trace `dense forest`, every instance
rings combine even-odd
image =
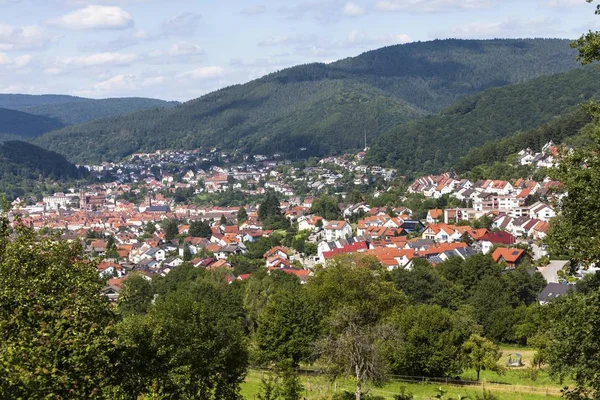
[[[398,168],[403,174],[436,172],[451,167],[472,148],[533,129],[562,116],[574,112],[577,105],[587,100],[597,98],[600,94],[600,71],[595,65],[548,77],[541,77],[523,84],[491,89],[464,99],[444,110],[439,115],[408,123],[391,130],[380,137],[367,155],[366,162]],[[569,134],[571,127],[566,116],[566,120],[552,128],[562,133],[545,133],[548,127],[515,139],[515,145],[505,150],[510,154],[521,143],[536,146],[536,142],[547,136],[559,138]],[[581,128],[577,118],[586,120],[581,114],[574,114],[572,123]],[[479,157],[477,152],[468,157]],[[464,159],[461,163],[470,163]],[[501,145],[509,144],[501,141]]]
[[[511,155],[528,148],[536,152],[541,151],[543,146],[550,141],[559,144],[567,142],[574,143],[585,139],[585,129],[591,121],[591,117],[580,107],[575,107],[573,111],[568,113],[563,116],[534,129],[511,136],[507,138],[488,142],[482,146],[473,148],[464,156],[460,158],[454,167],[456,172],[461,173],[472,171],[476,168],[485,168],[499,162],[504,164]]]
[[[75,96],[63,95],[55,95],[51,94],[41,95],[15,94],[8,94],[2,93],[0,96],[0,107],[6,108],[17,109],[23,107],[30,107],[47,105],[56,104],[73,103],[87,100],[84,98]]]
[[[47,132],[61,128],[66,125],[56,118],[35,115],[24,112],[12,110],[10,109],[0,108],[0,134],[4,134],[13,135],[25,138],[30,138],[39,136]]]
[[[86,170],[77,167],[69,162],[61,155],[22,141],[6,141],[0,145],[0,187],[9,200],[21,197],[27,193],[37,192],[40,186],[44,184],[46,180],[50,182],[73,180],[83,178],[87,175]]]
[[[12,94],[0,94],[0,107],[11,109],[58,120],[64,125],[69,125],[85,123],[97,119],[126,114],[146,109],[157,108],[173,108],[179,103],[145,98],[114,98],[98,100],[64,95],[34,95]],[[61,127],[52,128],[57,129]]]
[[[44,136],[37,143],[48,149],[60,151],[74,161],[83,162],[117,159],[135,152],[169,148],[215,147],[234,149],[256,154],[277,152],[299,157],[330,154],[363,147],[365,132],[369,142],[397,125],[440,110],[460,98],[489,88],[524,82],[537,77],[567,71],[577,67],[567,40],[440,40],[388,47],[329,64],[312,64],[293,67],[245,84],[229,87],[188,102],[171,110],[150,110],[66,128]]]

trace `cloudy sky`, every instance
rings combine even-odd
[[[97,98],[131,96],[155,97],[170,100],[187,100],[228,85],[242,83],[288,66],[311,62],[328,62],[387,45],[441,38],[550,37],[575,38],[588,29],[600,29],[600,17],[594,17],[594,6],[580,0],[0,0],[0,93],[63,93]]]

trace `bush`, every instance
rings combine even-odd
[[[400,394],[394,396],[394,400],[413,400],[414,398],[413,394],[410,391],[409,393],[405,387],[401,387],[400,390]]]
[[[332,400],[355,400],[356,397],[354,393],[346,391],[338,393],[336,393],[332,398]],[[366,400],[384,400],[386,399],[382,396],[378,396],[366,395],[362,397],[362,398]],[[411,397],[407,399],[412,399],[412,397]]]
[[[476,395],[476,400],[499,400],[499,398],[491,392],[489,391],[484,390],[481,395]]]

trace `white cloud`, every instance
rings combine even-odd
[[[492,0],[378,0],[376,4],[377,8],[384,11],[396,11],[422,13],[449,12],[455,11],[488,8],[494,5]]]
[[[48,21],[48,25],[74,30],[87,30],[110,29],[125,29],[134,26],[134,21],[132,17],[128,12],[117,6],[111,6],[89,5],[89,6],[76,10],[59,18]]]
[[[20,69],[25,67],[29,65],[32,59],[32,55],[26,55],[18,56],[13,58],[8,55],[4,53],[0,52],[0,66],[9,68],[14,69]]]
[[[4,53],[0,53],[0,65],[7,65],[12,64],[12,60],[9,56]]]
[[[349,33],[346,40],[342,43],[343,47],[373,47],[408,43],[414,41],[408,34],[392,34],[373,37],[362,31],[354,30]]]
[[[223,80],[226,73],[223,68],[216,66],[211,66],[195,69],[181,74],[171,73],[164,71],[149,71],[145,73],[123,74],[118,74],[101,78],[96,83],[75,90],[71,90],[70,94],[97,98],[134,95],[147,97],[166,98],[176,98],[180,100],[188,100],[217,89],[226,84],[235,83]],[[192,79],[194,84],[189,84]]]
[[[338,22],[342,16],[343,18],[344,4],[341,0],[320,0],[322,1],[307,2],[291,5],[287,5],[279,8],[277,12],[285,18],[292,20],[298,20],[307,17],[311,17],[320,23],[333,23]],[[288,3],[293,4],[293,2],[289,2]]]
[[[290,44],[298,42],[296,38],[292,38],[288,36],[275,36],[263,40],[258,43],[259,48],[260,47],[266,47],[281,46]]]
[[[269,38],[258,43],[260,47],[292,46],[297,54],[311,57],[326,58],[331,58],[336,56],[335,50],[356,48],[354,49],[375,48],[390,45],[412,42],[414,40],[407,34],[403,34],[371,35],[366,32],[358,30],[353,30],[344,37],[340,38],[320,37],[314,35],[308,36],[282,36]]]
[[[112,5],[119,5],[132,4],[147,3],[158,0],[54,0],[57,1],[62,1],[65,5],[78,7],[90,5],[99,5],[103,4]]]
[[[545,18],[536,18],[523,20],[519,18],[508,18],[500,21],[484,22],[477,22],[456,26],[448,30],[435,32],[432,36],[437,38],[446,37],[472,39],[505,38],[534,37],[545,36],[543,37],[561,36],[560,31],[556,28],[561,25],[559,19]]]
[[[240,14],[247,16],[251,16],[263,14],[265,13],[267,9],[266,6],[262,5],[256,5],[251,7],[245,8],[240,11]]]
[[[345,4],[343,10],[343,14],[347,16],[354,17],[362,16],[366,14],[366,9],[355,3],[351,1]]]
[[[216,66],[209,66],[205,67],[201,67],[193,70],[179,74],[179,77],[193,79],[202,80],[219,78],[224,76],[225,71],[222,67]]]
[[[551,7],[564,7],[581,6],[589,4],[584,0],[550,0],[548,4]]]
[[[196,63],[205,61],[206,51],[199,45],[188,42],[179,42],[174,44],[169,48],[165,50],[156,50],[151,52],[146,55],[145,60],[146,61],[153,64],[163,64],[186,63]]]
[[[187,42],[180,42],[171,46],[169,51],[169,55],[173,56],[192,55],[200,55],[205,54],[204,49],[199,45]]]
[[[89,55],[65,58],[60,61],[60,63],[68,65],[83,67],[108,66],[120,66],[129,65],[139,57],[135,54],[113,53],[107,52],[99,53]]]
[[[17,27],[0,23],[0,51],[11,51],[28,50],[44,48],[52,39],[43,29],[37,26],[25,26]]]
[[[93,85],[93,92],[110,93],[126,91],[135,91],[142,87],[155,84],[158,77],[149,80],[144,78],[141,78],[133,74],[126,75],[122,74],[119,74]]]
[[[17,68],[22,68],[28,65],[29,65],[33,58],[31,55],[23,55],[14,58],[13,65]]]
[[[189,35],[193,33],[196,29],[202,17],[201,15],[196,13],[190,12],[186,12],[167,19],[162,23],[161,30],[161,35]]]

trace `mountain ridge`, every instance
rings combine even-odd
[[[40,116],[20,111],[4,108],[0,108],[0,135],[6,135],[19,136],[23,138],[31,138],[39,136],[47,132],[62,128],[66,125],[58,119],[44,116]]]
[[[279,153],[295,156],[302,147],[304,157],[333,154],[363,148],[365,130],[371,141],[398,125],[439,111],[461,98],[488,88],[527,81],[533,78],[570,70],[578,67],[568,40],[549,39],[463,40],[452,39],[390,46],[329,64],[308,64],[285,69],[241,85],[227,87],[167,110],[148,110],[69,127],[46,135],[35,142],[46,148],[62,152],[76,162],[94,162],[119,159],[135,152],[162,149],[219,148],[236,150],[251,154]]]
[[[10,94],[0,94],[0,107],[28,113],[34,115],[58,119],[65,125],[71,125],[85,123],[97,119],[126,114],[146,109],[157,108],[172,108],[180,103],[155,99],[136,97],[94,99],[65,95],[48,94],[42,95]]]
[[[366,163],[398,168],[402,174],[413,173],[435,173],[453,166],[462,156],[466,156],[469,149],[482,146],[487,142],[498,140],[536,128],[552,120],[573,112],[577,105],[588,100],[600,98],[600,69],[593,65],[556,75],[541,77],[525,83],[499,88],[495,88],[464,98],[435,116],[401,125],[385,133],[375,142],[365,158]],[[416,150],[412,152],[404,151],[408,146]]]

